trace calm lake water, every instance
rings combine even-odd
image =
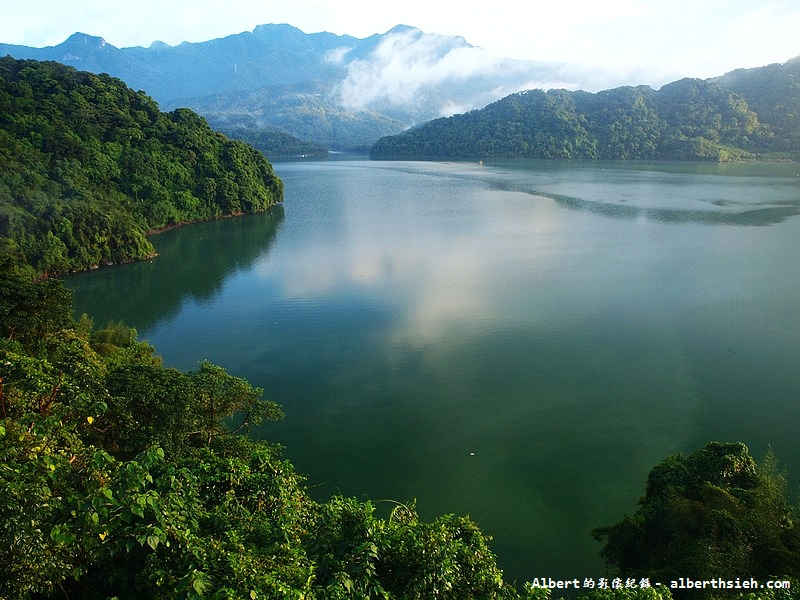
[[[744,441],[760,459],[771,445],[793,479],[793,497],[800,472],[800,165],[669,165],[539,162],[489,164],[332,162],[275,164],[286,188],[285,206],[268,214],[186,227],[152,239],[161,256],[152,261],[68,277],[78,311],[93,315],[97,324],[121,319],[156,347],[168,365],[191,371],[204,357],[251,381],[284,407],[286,420],[265,425],[254,434],[281,443],[319,500],[338,493],[371,499],[385,512],[397,501],[416,500],[421,515],[468,514],[494,539],[493,547],[509,579],[597,577],[606,575],[590,531],[635,510],[650,468],[670,454],[693,451],[711,440]]]

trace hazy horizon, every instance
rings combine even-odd
[[[516,0],[489,3],[467,0],[456,9],[417,0],[410,0],[400,5],[377,5],[360,0],[277,0],[273,1],[233,0],[223,5],[206,0],[178,0],[168,3],[145,0],[136,4],[80,0],[67,4],[54,0],[35,0],[6,6],[0,29],[0,42],[37,47],[56,46],[77,31],[100,38],[119,48],[139,46],[148,47],[156,40],[174,46],[184,41],[201,42],[250,31],[261,24],[286,23],[306,33],[328,32],[363,39],[404,24],[430,34],[461,37],[493,59],[507,58],[531,61],[561,63],[588,76],[596,69],[613,85],[658,85],[684,77],[713,78],[735,69],[783,63],[800,54],[795,32],[800,28],[800,7],[778,0],[694,0],[677,0],[666,5],[649,0],[611,0],[601,5],[587,0],[565,3],[533,5]],[[603,88],[598,82],[592,89]]]

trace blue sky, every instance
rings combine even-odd
[[[457,35],[495,55],[522,59],[579,63],[630,73],[640,83],[672,80],[682,76],[711,77],[739,67],[753,67],[787,60],[800,54],[800,0],[463,0],[443,3],[429,0],[404,0],[400,3],[371,0],[143,0],[119,2],[112,0],[14,0],[4,2],[0,27],[0,42],[38,46],[56,45],[75,31],[101,36],[114,46],[149,46],[155,39],[174,45],[184,41],[196,42],[246,31],[265,23],[289,23],[308,33],[323,31],[362,37],[385,32],[399,23],[414,26],[428,33]]]

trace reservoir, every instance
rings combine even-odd
[[[155,347],[166,365],[192,371],[205,358],[248,380],[283,407],[287,417],[250,433],[282,445],[318,500],[337,494],[373,500],[380,515],[399,502],[413,502],[424,519],[446,513],[467,514],[493,539],[492,547],[509,580],[596,578],[607,575],[590,531],[634,512],[649,470],[668,455],[692,452],[712,440],[745,442],[758,460],[772,447],[789,476],[794,501],[800,468],[800,164],[671,164],[544,162],[453,163],[333,161],[275,163],[286,192],[284,205],[266,214],[193,225],[153,237],[158,259],[68,277],[78,312],[92,315],[97,326],[121,319]]]

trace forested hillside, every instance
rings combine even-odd
[[[738,69],[711,81],[742,96],[747,102],[751,109],[757,113],[761,122],[768,125],[774,134],[774,138],[770,140],[770,147],[777,151],[790,152],[796,157],[800,151],[800,56],[781,64],[772,64],[764,67],[749,69]]]
[[[566,159],[706,160],[723,161],[763,155],[786,157],[797,154],[800,147],[794,142],[786,143],[786,136],[776,136],[777,118],[772,126],[762,123],[741,95],[710,81],[685,79],[667,85],[656,91],[646,86],[618,88],[598,93],[532,90],[511,95],[482,109],[448,118],[438,119],[398,135],[382,138],[371,149],[371,158],[378,159],[463,158],[476,159],[507,158]]]
[[[0,58],[0,252],[31,265],[41,273],[59,273],[145,258],[155,253],[145,234],[187,222],[265,210],[283,199],[282,184],[263,155],[240,140],[230,140],[210,128],[205,120],[186,108],[161,113],[156,102],[142,92],[134,92],[118,79],[79,71],[57,63],[19,60]]]
[[[268,156],[286,158],[326,158],[328,154],[328,148],[321,144],[302,140],[277,128],[259,126],[254,123],[249,126],[245,124],[227,126],[220,122],[214,122],[212,126],[232,139],[239,139]]]

